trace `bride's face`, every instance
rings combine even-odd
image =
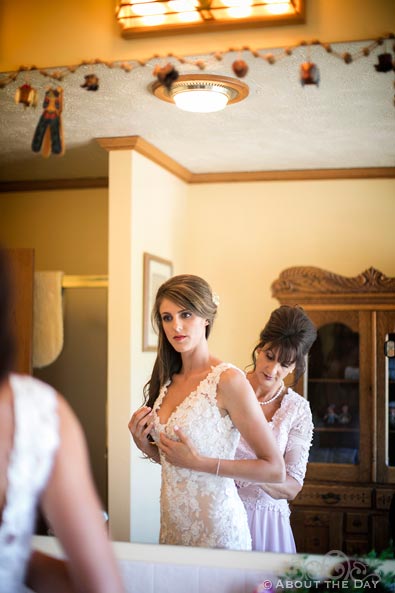
[[[162,326],[167,339],[177,352],[183,353],[195,348],[206,340],[205,333],[205,329],[208,322],[204,319],[188,309],[184,309],[177,304],[164,298],[159,308]]]

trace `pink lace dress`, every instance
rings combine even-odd
[[[162,473],[161,496],[161,518],[160,543],[167,544],[246,550],[251,550],[251,540],[247,520],[247,515],[233,479],[190,470],[172,465],[161,456]],[[166,394],[169,383],[162,388],[153,408],[154,429],[151,433],[156,442],[161,432],[173,439],[177,439],[173,426],[178,425],[189,437],[200,454],[208,457],[228,459],[233,459],[240,436],[229,415],[222,416],[217,404],[216,393],[221,373],[227,369],[235,367],[227,362],[215,366],[195,391],[191,392],[173,412],[165,425],[160,423],[157,412]]]
[[[270,496],[257,484],[237,481],[239,496],[243,502],[247,512],[253,550],[289,553],[296,553],[296,548],[290,522],[290,509],[286,499],[275,499]],[[280,449],[283,454],[287,473],[302,485],[304,480],[313,431],[312,415],[308,401],[289,388],[283,398],[280,406],[269,423]],[[255,454],[246,442],[241,438],[236,454],[236,459],[254,458]]]
[[[11,375],[10,382],[13,395],[15,426],[13,444],[8,467],[6,500],[0,525],[0,593],[19,593],[26,590],[23,585],[27,563],[30,555],[31,541],[35,523],[36,511],[40,496],[48,480],[59,441],[57,403],[56,392],[49,386],[29,376]]]

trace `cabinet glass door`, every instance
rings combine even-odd
[[[380,311],[377,315],[377,419],[378,426],[377,433],[377,476],[379,482],[395,482],[395,476],[395,312]]]
[[[314,436],[309,458],[310,462],[338,464],[359,464],[359,435],[360,431],[359,414],[359,384],[360,380],[359,359],[359,333],[343,323],[335,322],[326,324],[318,328],[318,336],[310,354],[308,372],[308,397],[312,412],[314,427]]]
[[[385,346],[386,368],[387,392],[387,412],[388,416],[387,421],[388,428],[387,439],[387,454],[388,466],[395,467],[395,333],[391,333],[386,336]]]
[[[371,315],[369,311],[343,310],[307,311],[317,328],[317,339],[309,352],[307,372],[304,377],[303,392],[310,404],[314,425],[313,442],[310,450],[307,477],[313,479],[352,482],[368,480],[370,475],[370,457],[369,453],[372,441],[372,431],[368,428],[371,404],[370,392],[371,376]]]

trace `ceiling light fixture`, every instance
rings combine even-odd
[[[266,25],[285,25],[305,22],[305,0],[119,0],[116,10],[116,17],[121,26],[123,37],[162,35],[175,32],[184,33],[246,27],[260,27]]]
[[[191,112],[206,113],[222,110],[226,105],[239,102],[249,95],[249,89],[248,85],[234,78],[214,75],[200,75],[190,74],[188,75],[180,75],[176,81],[168,88],[158,81],[149,86],[154,95],[162,100],[176,104],[180,109]]]

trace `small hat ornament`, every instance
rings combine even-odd
[[[164,66],[156,66],[153,71],[153,75],[157,77],[158,81],[162,84],[168,89],[170,89],[173,83],[178,79],[179,75],[178,71],[175,68],[170,62]]]
[[[385,73],[390,71],[394,69],[392,58],[392,54],[387,52],[378,55],[378,64],[375,64],[374,66],[377,72],[381,72]]]
[[[315,63],[309,62],[305,62],[301,64],[300,71],[300,81],[302,86],[315,84],[317,86],[319,85],[320,77],[319,69]]]

